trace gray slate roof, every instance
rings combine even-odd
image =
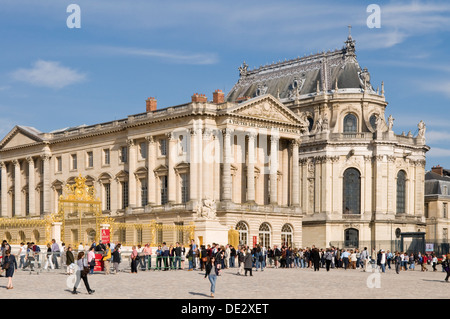
[[[294,96],[306,97],[316,93],[317,89],[317,83],[319,80],[319,91],[326,92],[330,92],[335,89],[336,81],[339,89],[355,89],[361,91],[365,88],[373,93],[373,89],[370,83],[370,75],[366,69],[361,69],[356,59],[353,39],[349,36],[343,48],[339,50],[325,52],[312,55],[287,61],[276,63],[248,71],[248,65],[244,63],[239,69],[240,73],[240,79],[228,94],[226,99],[230,102],[234,102],[238,101],[244,97],[252,98],[264,94],[270,94],[281,99],[294,99]]]

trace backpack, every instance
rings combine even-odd
[[[34,251],[36,252],[40,252],[41,250],[39,246],[37,245],[36,244],[33,248]]]

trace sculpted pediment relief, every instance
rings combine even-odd
[[[265,95],[265,96],[247,101],[240,104],[236,107],[230,110],[230,114],[252,118],[285,123],[292,125],[298,125],[303,126],[305,123],[294,113],[286,107],[277,101],[276,99],[269,95]]]

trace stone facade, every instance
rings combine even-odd
[[[64,185],[80,174],[95,188],[101,199],[103,214],[126,223],[144,223],[154,220],[158,223],[168,224],[193,222],[196,228],[196,242],[226,244],[228,229],[238,229],[242,243],[251,244],[255,241],[264,245],[289,244],[298,247],[315,245],[323,248],[333,244],[340,247],[377,246],[393,239],[398,228],[403,232],[415,232],[426,227],[424,212],[425,153],[430,149],[425,143],[425,123],[419,122],[417,135],[393,133],[393,116],[387,117],[383,83],[377,91],[371,86],[369,70],[360,68],[356,58],[354,42],[350,34],[343,49],[277,63],[249,71],[246,62],[239,68],[240,79],[226,96],[216,89],[210,102],[204,94],[194,94],[189,103],[157,110],[154,97],[146,101],[146,113],[132,115],[125,119],[88,126],[82,126],[45,133],[29,127],[17,126],[0,142],[1,177],[1,217],[39,218],[55,211]]]

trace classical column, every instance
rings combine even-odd
[[[255,139],[257,135],[256,132],[250,132],[248,136],[248,152],[247,175],[247,202],[255,202]]]
[[[14,186],[15,206],[15,210],[14,215],[17,216],[22,216],[21,197],[21,177],[20,162],[14,158],[13,162],[14,168]]]
[[[231,169],[231,139],[232,129],[227,128],[222,131],[223,135],[224,151],[223,157],[222,184],[223,182],[222,191],[222,201],[231,201],[232,198],[231,193],[232,182]]]
[[[157,156],[156,151],[157,151],[155,142],[153,136],[147,136],[146,138],[147,144],[148,154],[147,158],[148,162],[147,166],[148,170],[148,204],[152,205],[156,204],[156,180],[154,170],[156,167],[156,158]]]
[[[29,208],[29,212],[30,216],[35,216],[36,212],[35,201],[35,172],[34,159],[31,157],[27,157],[26,159],[28,163],[28,194]]]
[[[277,204],[278,200],[277,199],[277,185],[278,181],[277,177],[278,167],[278,150],[279,136],[277,135],[273,135],[273,133],[270,137],[270,143],[271,141],[270,150],[270,186],[270,203],[273,204]]]
[[[211,133],[210,129],[206,128],[203,131],[203,136],[202,159],[202,177],[203,199],[213,199],[213,165],[214,159],[211,151],[212,149],[210,144],[211,142]]]
[[[291,204],[294,206],[299,206],[300,204],[299,190],[300,185],[299,182],[300,178],[299,173],[299,147],[300,141],[296,139],[295,139],[291,141],[292,161],[292,200]]]
[[[194,128],[190,130],[191,137],[190,144],[189,154],[190,168],[190,175],[189,179],[190,183],[190,188],[189,193],[190,197],[190,201],[196,201],[198,198],[198,157],[196,152],[197,148],[197,130]]]
[[[129,196],[128,201],[129,207],[136,207],[136,197],[137,191],[136,186],[137,188],[136,178],[134,174],[136,169],[136,149],[135,144],[133,139],[128,139],[127,142],[128,148],[129,150],[128,155],[129,153],[128,164],[128,188]]]
[[[168,146],[168,202],[174,204],[176,201],[176,179],[174,167],[175,165],[175,161],[177,157],[177,140],[175,137],[173,132],[167,133],[168,141],[169,141]]]
[[[43,162],[43,194],[44,198],[43,209],[44,213],[50,213],[50,202],[51,198],[50,189],[50,155],[46,154],[42,154],[41,158]]]
[[[7,211],[8,204],[7,206],[8,200],[8,192],[7,185],[8,187],[7,178],[7,173],[6,166],[5,162],[0,162],[1,174],[1,216],[4,217],[8,217],[8,209]]]

